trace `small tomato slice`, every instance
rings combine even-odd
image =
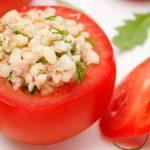
[[[100,123],[101,129],[106,136],[114,138],[127,137],[132,136],[136,136],[144,134],[150,132],[150,58],[149,58],[133,70],[121,83],[116,89],[114,92],[111,102],[103,117],[102,118]]]
[[[100,55],[100,63],[97,65],[91,65],[88,69],[80,85],[76,84],[77,83],[67,84],[62,87],[58,88],[55,93],[44,96],[37,94],[32,95],[28,93],[24,92],[20,90],[17,91],[13,90],[12,86],[5,84],[1,78],[0,81],[0,129],[2,133],[9,137],[26,143],[37,144],[41,144],[54,143],[68,138],[79,133],[90,126],[92,124],[101,116],[104,110],[108,104],[114,88],[115,76],[116,76],[115,65],[112,48],[110,43],[106,36],[100,27],[92,20],[88,17],[81,13],[71,9],[65,7],[59,6],[50,6],[56,9],[58,15],[70,19],[74,20],[85,25],[85,30],[91,34],[95,41],[96,45],[102,49],[102,51],[98,51],[97,49],[93,49]],[[18,9],[21,12],[25,12],[35,8],[44,10],[47,6],[43,7],[29,7]]]

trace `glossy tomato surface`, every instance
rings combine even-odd
[[[65,7],[59,6],[50,6],[57,9],[57,14],[63,17],[74,20],[85,25],[86,30],[92,35],[98,47],[100,47],[102,51],[94,50],[99,54],[100,58],[100,63],[97,65],[91,65],[88,69],[80,85],[74,83],[66,85],[57,89],[55,93],[44,96],[37,94],[33,95],[24,92],[20,90],[16,91],[13,90],[12,86],[4,83],[3,79],[0,79],[0,124],[1,132],[9,137],[26,143],[39,144],[44,144],[53,143],[64,140],[70,137],[79,133],[90,126],[92,124],[101,116],[104,110],[108,104],[114,88],[115,77],[116,75],[114,58],[112,49],[111,45],[106,36],[100,27],[92,20],[88,17],[81,13],[71,9]],[[20,12],[29,10],[34,8],[43,9],[47,8],[46,7],[30,7],[22,9],[18,9]]]
[[[102,130],[105,135],[114,138],[116,138],[134,136],[145,134],[150,132],[150,58],[144,62],[133,70],[121,83],[116,89],[114,92],[111,102],[102,119],[100,123],[101,127]]]
[[[5,12],[11,10],[9,9],[14,9],[20,7],[25,6],[30,4],[32,0],[0,0],[0,14],[4,13]]]

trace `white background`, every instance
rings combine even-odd
[[[111,41],[112,37],[116,34],[116,32],[114,28],[119,25],[123,24],[123,19],[132,18],[133,18],[133,13],[136,12],[146,12],[150,11],[150,1],[138,0],[133,1],[129,0],[74,0],[68,0],[69,3],[73,3],[76,6],[80,8],[94,18],[95,20],[103,29],[108,36]],[[70,139],[60,143],[52,145],[38,146],[28,145],[15,142],[4,137],[0,135],[0,150],[117,150],[110,141],[104,138],[99,131],[98,122],[92,126],[88,129],[82,133]],[[117,83],[133,68],[138,64],[141,62],[150,55],[150,37],[145,44],[144,46],[139,46],[137,47],[133,50],[129,52],[119,54],[115,48],[116,61],[117,65]],[[34,0],[33,3],[35,5],[42,5],[55,4],[57,3],[53,0]],[[150,149],[150,139],[148,143],[145,147],[144,150],[146,150]]]

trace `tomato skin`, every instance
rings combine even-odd
[[[54,108],[48,108],[32,110],[18,109],[3,103],[0,107],[0,112],[2,115],[1,119],[3,123],[2,132],[9,137],[22,142],[34,144],[44,144],[55,143],[66,139],[84,130],[95,122],[99,118],[106,107],[112,93],[110,92],[107,93],[107,87],[103,84],[94,89],[78,98],[71,101],[62,105],[55,106]],[[114,79],[113,75],[110,80],[111,80],[109,88],[112,92],[114,83],[111,83]],[[98,95],[100,90],[104,95]],[[97,100],[105,100],[103,103],[102,103]]]
[[[107,136],[113,138],[124,138],[133,136],[137,136],[149,133],[150,129],[150,91],[150,70],[149,72],[150,64],[150,58],[148,58],[148,59],[138,66],[128,75],[126,77],[118,86],[115,90],[112,97],[111,101],[100,122],[100,126],[103,133]]]
[[[114,88],[115,79],[116,75],[116,69],[111,45],[108,40],[103,31],[90,19],[84,15],[80,14],[80,13],[68,8],[60,6],[53,6],[57,9],[57,13],[64,17],[73,19],[79,22],[86,24],[86,28],[91,34],[94,38],[97,45],[103,50],[100,52],[96,50],[101,57],[101,61],[99,65],[94,65],[89,68],[83,80],[80,85],[66,85],[66,87],[63,87],[68,93],[66,97],[62,97],[60,92],[57,98],[49,96],[47,97],[26,95],[20,91],[15,92],[10,85],[3,85],[3,82],[0,78],[0,118],[0,122],[1,132],[5,135],[11,138],[25,143],[36,144],[46,144],[59,142],[79,133],[87,128],[95,122],[102,114],[104,110],[108,104]],[[29,10],[33,8],[38,8],[43,9],[47,7],[29,7],[26,9],[19,9],[19,11],[25,11]],[[89,75],[93,74],[95,76],[90,80]],[[92,82],[97,82],[95,83],[92,86]],[[91,83],[91,87],[87,88]],[[56,102],[52,101],[52,99],[56,100]],[[77,18],[80,16],[80,19]]]
[[[19,109],[4,103],[0,104],[0,110],[2,126],[1,131],[7,136],[18,141],[33,144],[46,144],[59,142],[79,133],[84,130],[95,122],[101,115],[108,104],[110,98],[113,90],[114,79],[114,75],[110,75],[112,76],[108,78],[104,82],[104,83],[81,96],[73,100],[62,105],[59,105],[52,108],[47,107],[47,108],[33,110]],[[103,93],[100,96],[99,91]],[[110,91],[107,91],[108,86]],[[106,82],[110,82],[108,83],[106,87]],[[98,100],[104,100],[102,102]]]
[[[1,8],[0,9],[0,14],[2,14],[10,10],[10,9],[14,9],[20,7],[25,6],[30,4],[31,0],[1,0],[0,3]]]

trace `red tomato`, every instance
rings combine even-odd
[[[0,14],[5,12],[11,9],[13,9],[24,6],[29,5],[29,2],[30,4],[31,0],[0,0]]]
[[[126,77],[116,89],[114,92],[111,102],[101,121],[101,128],[104,134],[107,136],[115,138],[124,137],[135,136],[144,134],[149,132],[150,130],[150,58],[140,65]]]
[[[80,85],[75,84],[77,83],[67,84],[62,87],[58,88],[56,92],[47,96],[42,96],[38,94],[31,95],[20,90],[14,91],[11,85],[6,85],[2,79],[0,79],[0,124],[1,132],[7,136],[14,139],[27,143],[38,144],[44,144],[57,142],[68,138],[72,136],[77,134],[87,128],[97,120],[102,114],[104,110],[108,104],[114,88],[115,76],[115,64],[111,45],[106,36],[100,27],[92,20],[88,17],[74,10],[65,7],[59,6],[55,6],[52,8],[56,8],[58,15],[68,18],[76,20],[76,21],[84,24],[86,29],[93,37],[96,43],[102,50],[101,52],[95,49],[99,55],[101,60],[98,65],[91,65],[88,69],[85,76]],[[19,9],[19,11],[27,11],[33,8],[44,9],[47,7],[29,7],[25,9]]]

